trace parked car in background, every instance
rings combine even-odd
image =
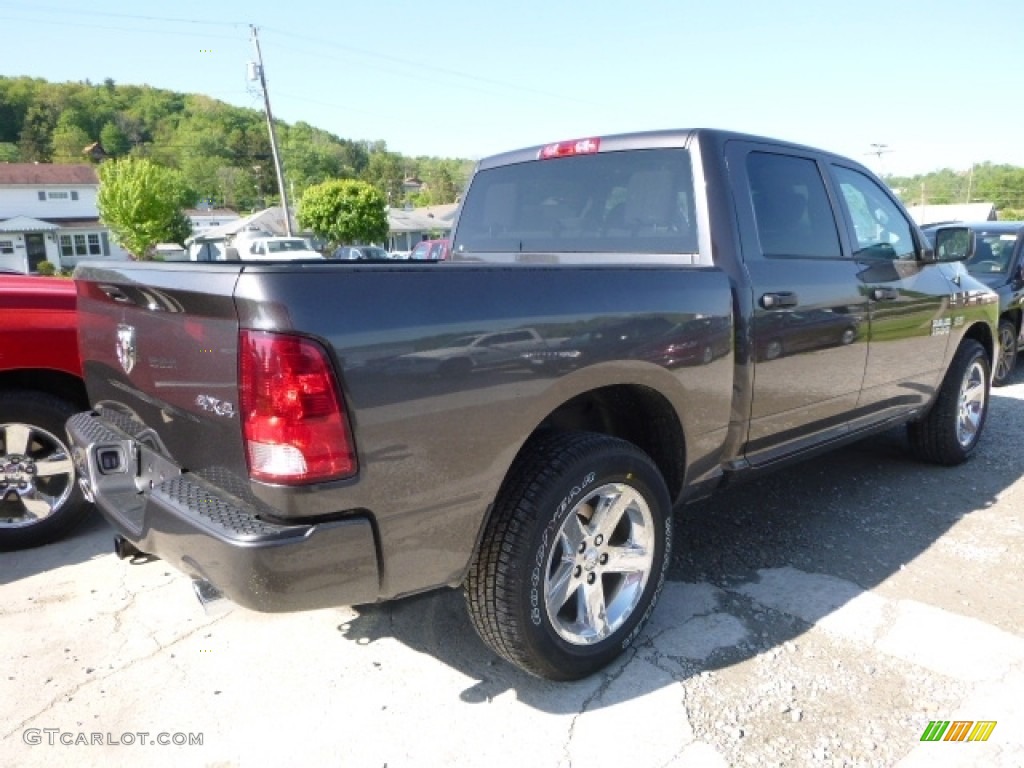
[[[449,259],[451,251],[451,241],[447,238],[442,239],[426,240],[421,242],[416,245],[408,257],[413,260],[428,260],[443,261]]]
[[[75,283],[65,279],[22,275],[18,276],[2,275],[0,279],[0,325],[5,331],[0,349],[0,551],[42,545],[63,536],[87,514],[90,508],[77,482],[64,427],[67,418],[88,405],[78,350]]]
[[[312,249],[304,238],[286,237],[266,237],[264,238],[257,238],[237,246],[239,257],[243,260],[284,260],[323,259],[323,255]]]
[[[999,295],[1000,310],[999,327],[1000,354],[995,363],[993,385],[1000,386],[1006,384],[1015,367],[1024,339],[1022,324],[1022,310],[1024,306],[1024,221],[987,221],[967,224],[975,236],[974,255],[965,263],[969,273],[989,286]],[[923,228],[926,237],[934,244],[934,234],[938,227],[930,225]]]
[[[348,260],[352,261],[361,260],[382,260],[391,258],[388,253],[383,247],[368,245],[355,245],[353,246],[339,246],[333,253],[331,258],[338,260]]]
[[[441,346],[397,356],[383,362],[377,367],[386,373],[433,374],[444,376],[463,376],[475,371],[491,370],[499,368],[527,368],[531,365],[530,355],[560,343],[564,339],[548,339],[532,328],[518,328],[494,333],[471,334],[450,339]]]
[[[785,355],[854,343],[858,339],[860,322],[854,314],[846,312],[843,306],[764,315],[758,322],[756,352],[758,360],[773,360]]]

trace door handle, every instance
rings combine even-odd
[[[774,309],[784,307],[792,307],[798,305],[798,298],[796,294],[791,292],[777,292],[763,294],[760,298],[760,303],[763,308],[768,309]]]
[[[872,292],[872,298],[877,301],[889,301],[898,299],[900,294],[897,289],[887,288],[875,288]]]

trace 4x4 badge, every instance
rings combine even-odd
[[[136,348],[136,332],[133,326],[125,324],[119,324],[117,328],[117,335],[116,350],[118,359],[126,374],[131,372],[136,362],[137,357]]]

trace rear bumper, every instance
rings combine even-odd
[[[261,519],[244,503],[193,474],[186,473],[92,412],[73,416],[66,424],[80,483],[107,520],[140,551],[157,556],[192,577],[208,581],[233,602],[258,611],[277,612],[376,602],[379,594],[379,565],[373,525],[367,516],[354,516],[326,523],[281,525]]]

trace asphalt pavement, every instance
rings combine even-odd
[[[676,552],[659,606],[635,647],[602,674],[574,684],[555,684],[532,678],[500,661],[476,639],[458,592],[446,590],[378,606],[265,616],[235,606],[211,616],[203,613],[186,578],[163,562],[121,562],[112,555],[111,530],[96,516],[65,542],[0,557],[0,766],[417,766],[589,766],[1023,766],[1024,746],[1024,375],[995,391],[983,445],[967,465],[949,470],[911,460],[901,432],[888,433],[677,509]],[[923,741],[921,736],[948,722],[942,736],[964,732],[976,739]]]

